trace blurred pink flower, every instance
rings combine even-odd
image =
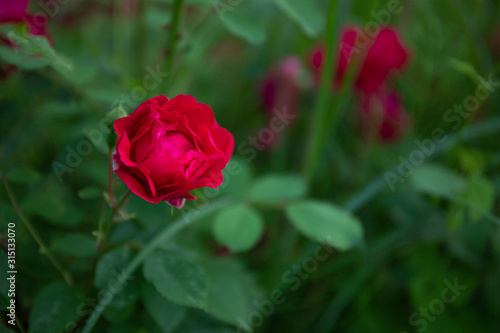
[[[301,64],[299,58],[294,56],[289,56],[281,61],[277,67],[271,68],[260,84],[260,95],[262,103],[267,112],[271,113],[275,109],[280,109],[287,108],[291,113],[296,113],[296,106],[299,87],[298,87]]]
[[[46,36],[49,41],[52,45],[52,39],[46,29],[47,20],[45,16],[29,15],[29,14],[24,17],[24,23],[25,21],[28,25],[30,29],[30,34],[34,36]]]
[[[397,141],[402,138],[410,126],[411,121],[409,116],[401,104],[399,96],[396,92],[377,92],[379,93],[365,95],[361,110],[361,115],[359,120],[364,139],[369,140],[376,138],[385,143],[389,143]]]
[[[22,21],[26,13],[28,6],[28,0],[0,0],[0,23],[15,22]]]
[[[380,140],[384,142],[394,141],[402,137],[409,127],[409,116],[401,105],[400,100],[395,92],[387,93],[388,80],[394,73],[403,69],[409,58],[409,51],[401,42],[397,32],[390,28],[382,28],[372,39],[356,27],[345,28],[342,33],[335,77],[332,81],[333,89],[339,89],[349,69],[349,65],[356,59],[360,67],[354,82],[354,92],[361,95],[362,102],[360,118],[361,128],[369,133],[376,132]],[[319,86],[325,53],[325,46],[320,44],[313,49],[310,56],[310,63],[312,67],[314,85]],[[380,122],[373,122],[374,118]],[[371,137],[369,134],[363,137]]]
[[[45,36],[52,45],[52,39],[46,30],[47,17],[44,15],[32,15],[27,13],[28,5],[28,0],[0,0],[0,23],[17,23],[24,22],[29,29],[29,34],[36,36]],[[1,65],[0,63],[0,80],[4,80],[12,73],[16,71],[17,67],[9,64]],[[8,38],[7,36],[0,34],[0,44],[6,45],[10,47],[14,47],[16,46],[15,42]]]
[[[28,0],[0,0],[0,23],[15,23],[22,22],[26,23],[29,28],[29,34],[36,36],[46,36],[51,42],[51,36],[46,32],[47,16],[45,15],[32,15],[27,13],[28,5]],[[8,41],[7,45],[12,45],[12,43]]]
[[[270,121],[274,118],[276,112],[285,113],[294,116],[297,112],[297,103],[299,91],[299,78],[302,66],[299,58],[295,56],[288,56],[281,61],[277,66],[271,68],[261,82],[259,88],[259,92],[262,105],[266,112],[268,126]],[[274,133],[274,139],[270,144],[270,146],[277,144],[282,136],[278,133]]]
[[[359,29],[349,28],[344,30],[342,34],[340,55],[338,56],[338,60],[335,81],[335,86],[338,88],[347,72],[348,66],[356,55],[360,55],[361,65],[355,84],[356,89],[364,93],[373,93],[378,91],[385,84],[391,73],[397,70],[401,70],[409,58],[409,51],[401,43],[395,30],[388,28],[381,29],[372,42],[367,44],[366,35],[362,35],[358,36]],[[312,66],[314,82],[319,85],[325,51],[324,45],[318,45],[313,50],[310,61]],[[363,43],[358,42],[362,39]]]

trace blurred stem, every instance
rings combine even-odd
[[[110,207],[113,208],[115,204],[115,201],[113,193],[113,161],[112,156],[113,152],[113,148],[109,147],[108,150],[108,192],[110,203]]]
[[[114,214],[119,210],[130,196],[132,192],[129,189],[122,197],[118,203],[115,207],[112,212]]]
[[[304,163],[303,174],[306,179],[311,180],[317,167],[323,148],[327,131],[331,127],[328,121],[330,106],[330,97],[332,86],[331,84],[335,58],[334,49],[337,41],[338,19],[338,0],[330,0],[329,5],[327,23],[325,38],[326,51],[325,58],[325,63],[322,70],[320,88],[316,103],[315,111],[313,117],[313,121],[308,140],[306,156]]]
[[[226,199],[214,202],[199,210],[195,209],[188,212],[170,224],[157,236],[144,247],[112,282],[109,286],[110,296],[101,298],[99,303],[94,310],[83,329],[82,333],[90,333],[103,312],[112,300],[115,294],[111,291],[121,290],[120,286],[123,286],[134,271],[159,247],[185,229],[189,225],[218,210],[234,203],[234,201]]]
[[[130,196],[132,192],[129,189],[121,198],[117,204],[113,207],[109,218],[108,229],[109,231],[110,225],[111,225],[113,221],[112,220],[113,218],[127,200]]]
[[[122,30],[123,32],[121,21],[121,16],[120,9],[122,8],[121,4],[121,0],[112,0],[112,30],[113,28],[112,34],[113,38],[112,45],[112,53],[113,59],[118,68],[121,68],[122,62],[123,47],[122,38]]]
[[[136,19],[136,42],[137,62],[138,78],[141,78],[143,75],[143,67],[145,64],[145,52],[147,48],[145,46],[146,38],[145,16],[146,0],[138,0],[138,9]]]
[[[172,15],[172,19],[170,23],[169,35],[168,40],[167,53],[165,61],[165,70],[169,77],[166,81],[167,81],[167,91],[170,86],[170,82],[172,77],[172,72],[173,64],[175,57],[177,42],[177,37],[182,9],[183,0],[175,0],[173,7]]]
[[[104,217],[106,204],[106,200],[103,198],[101,205],[101,209],[99,219],[98,225],[97,238],[96,249],[99,250],[101,249],[104,239]]]
[[[104,219],[101,218],[99,224],[98,238],[97,245],[97,250],[101,249],[104,243],[112,228],[113,224],[113,219],[116,214],[121,208],[130,196],[132,192],[129,189],[121,198],[116,205],[111,207],[111,212],[106,225],[106,229],[104,226]]]
[[[429,155],[426,161],[427,162],[447,152],[460,143],[469,141],[486,135],[499,133],[500,127],[500,117],[489,119],[489,122],[480,123],[470,126],[463,131],[455,134],[447,134],[448,136],[447,140],[440,145],[436,145],[436,149],[433,153]],[[354,212],[358,210],[382,191],[387,188],[387,182],[385,172],[354,194],[343,206],[347,211]],[[387,170],[391,172],[398,174],[399,163]],[[404,156],[408,156],[410,152],[409,153]]]
[[[69,272],[66,271],[63,267],[57,260],[32,224],[19,205],[14,193],[4,174],[2,174],[2,181],[16,213],[40,247],[42,253],[46,255],[51,262],[63,277],[66,282],[70,285],[73,285],[73,280]]]
[[[17,315],[15,317],[16,324],[19,329],[20,332],[22,333],[26,333],[26,329],[25,331],[24,327],[21,322]]]

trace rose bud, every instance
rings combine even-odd
[[[186,199],[196,199],[189,191],[203,187],[217,188],[223,181],[222,169],[226,166],[232,155],[234,144],[233,135],[216,123],[211,106],[197,102],[195,98],[189,95],[179,95],[171,99],[161,95],[145,101],[129,116],[117,119],[114,123],[114,128],[118,136],[115,153],[113,155],[113,170],[133,193],[148,201],[156,204],[163,200],[177,208],[182,208]]]
[[[281,109],[285,107],[289,109],[294,113],[296,108],[299,85],[299,77],[301,69],[300,60],[296,57],[290,56],[281,61],[281,62],[277,68],[271,68],[260,84],[260,95],[262,103],[268,113],[272,113],[274,108]]]
[[[378,92],[383,86],[392,72],[402,69],[406,63],[409,57],[409,53],[401,43],[396,31],[388,28],[380,30],[373,43],[369,49],[362,67],[361,67],[358,79],[356,83],[357,88],[365,93]]]
[[[366,95],[363,103],[359,120],[363,136],[367,140],[375,139],[384,143],[390,143],[401,139],[408,131],[411,122],[410,117],[406,111],[401,105],[398,95],[394,92],[381,92],[376,94]]]

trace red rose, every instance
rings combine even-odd
[[[189,95],[179,95],[170,100],[162,95],[145,101],[129,116],[117,119],[113,124],[118,136],[114,158],[114,172],[125,182],[132,192],[146,200],[156,204],[163,200],[178,208],[182,207],[186,199],[197,199],[189,191],[203,187],[217,188],[223,181],[222,170],[230,159],[234,145],[233,135],[216,123],[212,109],[207,105],[197,102],[195,98]]]

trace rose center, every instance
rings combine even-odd
[[[163,153],[167,153],[175,159],[179,160],[189,152],[189,151],[194,150],[194,147],[190,141],[182,134],[178,132],[167,132],[160,140],[160,144],[161,148],[160,149]]]

